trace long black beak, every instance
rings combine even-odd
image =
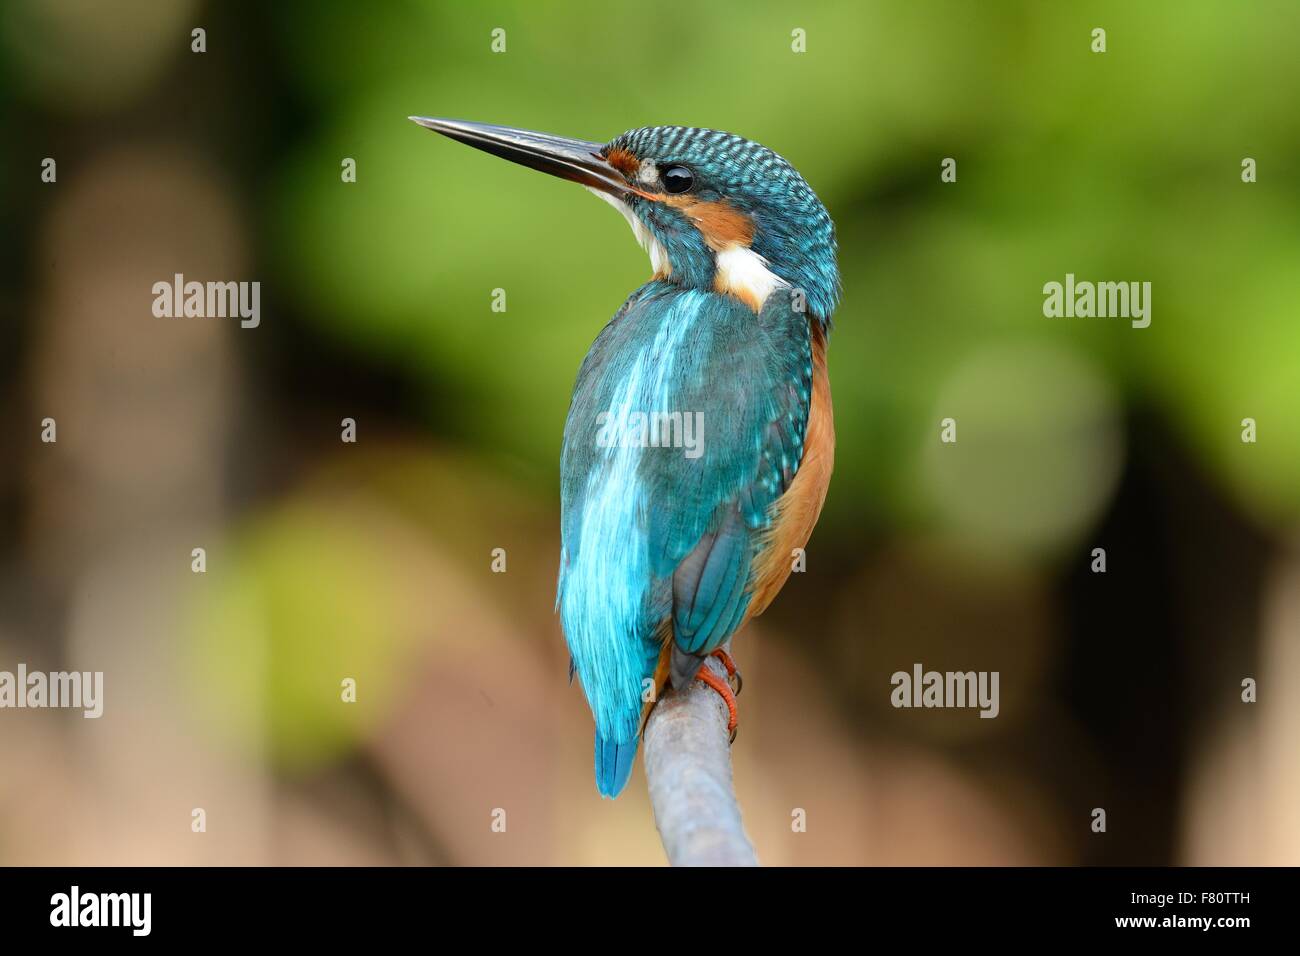
[[[638,192],[600,153],[603,144],[559,137],[521,129],[457,120],[410,116],[413,122],[465,144],[508,160],[619,197]]]

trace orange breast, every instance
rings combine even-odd
[[[830,387],[826,367],[824,334],[814,325],[813,334],[813,384],[803,457],[799,470],[787,491],[775,504],[774,520],[762,549],[755,560],[753,597],[744,622],[764,611],[786,582],[792,570],[794,549],[805,547],[821,512],[833,467],[835,441]]]

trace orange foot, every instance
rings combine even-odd
[[[716,657],[722,662],[727,673],[729,682],[735,695],[739,696],[743,688],[743,677],[732,657],[722,647],[712,651],[712,656]]]
[[[719,649],[712,652],[723,664],[727,672],[728,680],[724,680],[706,664],[702,665],[697,673],[697,678],[716,692],[723,699],[728,711],[728,729],[730,736],[730,741],[734,743],[737,733],[738,722],[737,707],[735,697],[739,692],[743,683],[740,678],[739,672],[734,662],[726,651]],[[736,683],[734,691],[731,682],[733,678]]]

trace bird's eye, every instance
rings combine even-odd
[[[666,168],[661,177],[665,190],[669,193],[683,193],[692,187],[694,180],[693,172],[685,166],[677,165]]]

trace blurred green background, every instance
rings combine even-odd
[[[408,114],[459,117],[603,141],[637,125],[684,124],[732,130],[774,148],[801,169],[837,222],[845,292],[828,352],[838,435],[836,476],[803,573],[736,646],[747,679],[735,758],[738,793],[761,859],[770,863],[1300,863],[1300,760],[1292,739],[1300,714],[1300,158],[1300,7],[1291,2],[902,3],[280,3],[12,0],[0,8],[0,204],[7,227],[0,239],[0,665],[106,671],[105,717],[0,711],[0,863],[660,863],[640,769],[624,798],[600,802],[590,776],[590,722],[554,616],[560,434],[576,369],[592,338],[650,269],[623,221],[580,189],[442,140],[406,121]],[[891,709],[889,675],[912,667],[1001,671],[1002,715]],[[151,285],[180,271],[188,279],[261,281],[262,322],[153,318]],[[1043,316],[1043,283],[1079,280],[1151,282],[1152,323]],[[940,420],[958,421],[958,443],[939,443]],[[1259,704],[1241,702],[1242,679],[1259,681]],[[58,443],[40,442],[45,417],[58,421]],[[340,442],[342,419],[357,421],[357,443]],[[1090,831],[1095,807],[1108,810],[1107,833]],[[791,832],[792,809],[807,811],[808,833]],[[1094,547],[1107,549],[1107,573],[1091,572]],[[492,549],[506,549],[507,573],[492,573]],[[957,160],[957,182],[940,182],[944,158]],[[1245,417],[1258,422],[1258,442],[1240,440]]]

